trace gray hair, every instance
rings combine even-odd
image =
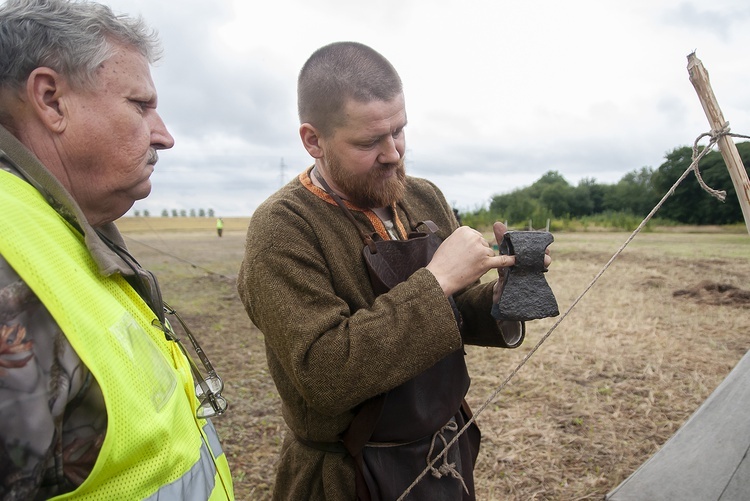
[[[95,72],[99,66],[113,55],[116,43],[139,51],[151,64],[159,59],[161,51],[157,33],[146,25],[142,18],[117,15],[107,6],[84,0],[7,0],[0,8],[0,89],[21,89],[32,71],[38,67],[48,67],[65,76],[74,87],[89,87],[93,84]]]

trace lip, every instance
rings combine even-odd
[[[390,164],[388,165],[383,165],[379,166],[377,171],[378,173],[378,177],[385,179],[389,178],[395,175],[397,169],[397,165]]]

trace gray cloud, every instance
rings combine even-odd
[[[733,37],[733,28],[742,29],[741,25],[750,17],[750,6],[724,5],[715,5],[708,9],[702,4],[697,5],[693,2],[684,2],[673,8],[667,9],[662,17],[666,24],[682,27],[692,30],[702,31],[711,33],[724,42],[730,41]]]
[[[248,215],[275,190],[313,162],[298,141],[295,88],[297,71],[312,50],[335,39],[356,39],[372,45],[392,60],[404,78],[410,124],[407,129],[407,165],[410,173],[434,180],[444,191],[448,200],[465,209],[485,204],[491,196],[531,184],[545,172],[555,169],[573,184],[585,177],[609,183],[642,166],[658,167],[668,149],[689,143],[708,126],[685,70],[685,55],[696,47],[712,73],[726,115],[736,132],[750,134],[750,95],[745,91],[750,64],[745,56],[750,10],[744,1],[726,0],[721,6],[638,0],[626,4],[583,1],[574,5],[545,0],[540,4],[503,4],[481,0],[462,6],[444,0],[396,2],[365,13],[359,4],[342,0],[312,5],[293,0],[249,8],[243,3],[225,0],[208,5],[194,1],[111,0],[122,11],[142,13],[160,31],[166,54],[152,71],[160,96],[159,111],[176,139],[176,148],[161,153],[154,177],[152,195],[134,207],[158,215],[162,209],[212,208],[224,215]]]

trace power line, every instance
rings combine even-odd
[[[280,163],[280,187],[283,187],[285,184],[285,175],[286,165],[285,165],[283,157],[282,156]]]

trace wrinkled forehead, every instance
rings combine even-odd
[[[340,113],[339,128],[350,128],[380,130],[384,129],[389,130],[401,128],[406,125],[406,117],[405,102],[403,94],[399,94],[389,101],[378,100],[362,101],[351,98],[346,99]]]
[[[100,64],[95,73],[95,84],[99,90],[103,90],[126,87],[141,94],[146,93],[155,94],[156,92],[151,73],[151,67],[147,58],[137,49],[126,46],[116,46],[111,56]]]

